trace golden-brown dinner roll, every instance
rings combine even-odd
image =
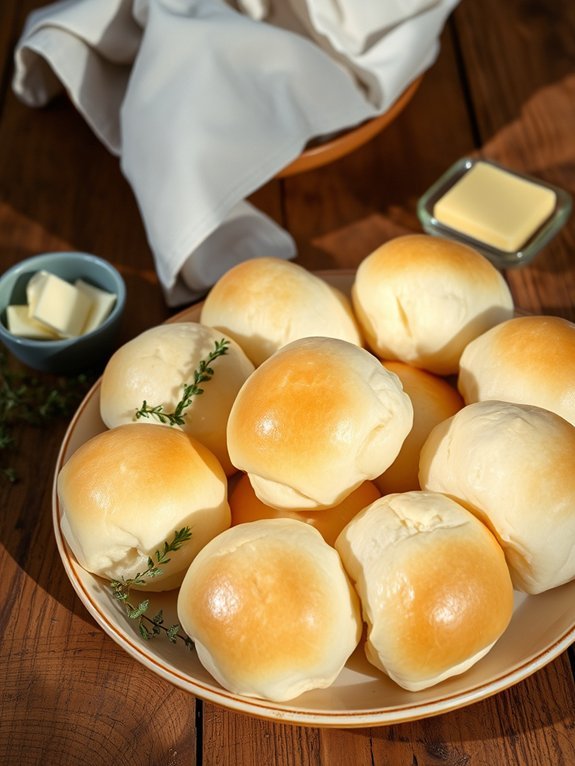
[[[504,551],[516,588],[535,595],[575,578],[575,427],[556,414],[535,406],[493,401],[486,401],[468,405],[432,431],[422,449],[420,459],[420,481],[423,488],[447,493],[465,505],[492,529]]]
[[[193,640],[201,663],[223,687],[234,693],[276,701],[289,700],[308,690],[331,685],[358,644],[361,634],[361,620],[358,599],[345,573],[337,552],[325,542],[317,530],[302,522],[291,519],[265,519],[236,526],[219,535],[200,552],[188,570],[178,596],[178,619],[183,629]]]
[[[387,242],[367,257],[359,266],[352,290],[353,306],[369,345],[380,358],[403,361],[442,375],[456,374],[461,352],[469,342],[492,326],[511,317],[513,312],[513,300],[504,278],[486,258],[473,249],[457,242],[423,234],[401,236]]]
[[[461,358],[458,387],[466,403],[492,399],[536,405],[557,413],[575,425],[575,324],[559,317],[537,315],[515,317],[489,330],[470,343],[466,348]]]
[[[443,420],[455,414],[463,405],[463,400],[453,386],[446,379],[402,362],[384,361],[385,367],[400,377],[404,390],[410,397],[414,412],[413,427],[406,438],[396,459],[385,472],[374,480],[382,494],[394,493],[420,489],[418,477],[419,455],[422,445],[433,427]]]
[[[103,372],[100,393],[100,410],[103,421],[110,428],[135,421],[135,413],[145,400],[149,406],[162,405],[165,411],[173,412],[183,393],[184,386],[194,382],[194,373],[201,361],[213,351],[215,343],[225,337],[222,333],[194,322],[162,324],[145,331],[122,346],[112,355]],[[254,368],[242,349],[231,339],[227,353],[215,359],[211,366],[214,371],[212,379],[202,384],[203,394],[195,397],[185,412],[185,424],[182,428],[207,446],[219,460],[228,475],[234,471],[228,456],[225,433],[228,414],[237,393]],[[154,418],[146,418],[137,422],[158,423]]]
[[[364,619],[369,627],[365,649],[368,660],[404,688],[415,691],[429,687],[451,676],[464,672],[486,654],[505,630],[511,618],[513,606],[513,588],[503,553],[490,531],[468,511],[447,496],[437,493],[415,491],[385,496],[360,513],[344,529],[336,541],[336,547],[360,597]]]
[[[217,459],[201,444],[183,432],[169,427],[130,423],[96,435],[77,449],[61,469],[57,481],[62,533],[80,565],[91,573],[111,579],[132,578],[148,569],[147,560],[174,538],[175,532],[190,526],[191,538],[182,544],[179,550],[169,554],[170,562],[161,566],[162,573],[146,580],[145,589],[152,591],[168,590],[179,586],[192,559],[207,542],[230,525],[230,512],[227,500],[227,479]]]
[[[279,258],[264,257],[248,260],[235,266],[221,277],[208,294],[203,305],[200,318],[202,323],[217,328],[236,340],[256,366],[260,364],[279,348],[296,339],[311,336],[325,336],[339,338],[362,346],[362,337],[348,298],[342,293],[299,265]]]
[[[291,518],[305,522],[316,528],[330,545],[333,545],[339,533],[348,522],[361,510],[381,496],[374,482],[368,481],[364,482],[338,504],[330,508],[311,511],[303,511],[273,508],[263,503],[256,495],[247,475],[243,474],[230,493],[229,501],[231,512],[232,526],[266,518]]]
[[[229,454],[233,465],[247,473],[258,498],[272,507],[308,510],[335,505],[364,481],[374,479],[392,463],[412,425],[412,405],[397,376],[390,372],[368,351],[345,341],[328,338],[306,338],[288,344],[263,363],[243,385],[231,409],[227,428]]]

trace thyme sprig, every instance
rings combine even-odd
[[[129,618],[138,621],[139,633],[145,640],[149,640],[163,633],[171,643],[177,643],[178,638],[189,648],[194,647],[191,639],[180,632],[181,628],[178,623],[165,627],[162,609],[151,618],[146,613],[149,608],[149,599],[144,599],[135,606],[130,599],[130,592],[132,587],[136,585],[145,585],[148,578],[154,578],[162,573],[162,566],[170,562],[168,554],[177,550],[192,537],[190,527],[185,527],[180,530],[175,530],[173,540],[164,542],[163,549],[155,551],[154,557],[148,557],[146,570],[138,574],[133,578],[113,580],[109,583],[114,597],[123,604]]]
[[[202,394],[204,390],[200,385],[211,380],[214,374],[214,370],[211,364],[219,357],[227,354],[230,341],[225,338],[215,342],[215,347],[206,358],[201,360],[194,374],[193,382],[184,385],[182,396],[172,413],[165,412],[162,404],[151,406],[144,400],[141,407],[135,412],[135,419],[146,418],[155,418],[164,424],[175,425],[185,425],[184,412],[191,404],[194,397]]]
[[[6,462],[4,451],[8,450],[12,458],[18,443],[14,433],[23,426],[41,427],[62,416],[69,416],[78,405],[92,383],[95,375],[83,374],[71,377],[36,376],[13,366],[5,353],[0,353],[0,450],[2,461],[0,468],[0,476],[13,483],[18,479],[15,469]]]

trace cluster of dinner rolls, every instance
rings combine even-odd
[[[390,467],[375,479],[375,483],[383,494],[402,492],[419,489],[418,468],[420,450],[433,427],[458,411],[463,405],[463,400],[453,386],[442,377],[403,362],[393,361],[384,361],[385,367],[399,377],[404,391],[410,398],[413,408],[413,426],[403,443],[399,454]]]
[[[364,481],[374,479],[392,464],[412,426],[413,408],[396,375],[390,372],[369,352],[348,342],[329,338],[305,338],[288,344],[259,366],[242,387],[232,407],[228,422],[228,447],[232,463],[247,474],[257,496],[265,503],[278,508],[295,509],[323,508],[335,505]]]
[[[60,470],[57,480],[62,532],[80,565],[92,573],[114,580],[134,578],[148,568],[147,560],[182,528],[191,527],[192,538],[174,552],[160,573],[146,584],[146,590],[168,590],[179,586],[192,559],[208,541],[230,526],[231,516],[228,502],[226,477],[217,459],[202,444],[183,432],[169,427],[144,424],[128,424],[98,434],[79,447]]]
[[[424,235],[407,235],[389,241],[365,258],[358,268],[352,291],[353,305],[370,348],[382,358],[402,361],[442,375],[456,374],[461,354],[468,343],[491,327],[513,316],[513,301],[508,287],[502,276],[490,262],[475,250],[460,243]]]
[[[350,583],[337,553],[312,526],[292,519],[265,519],[235,526],[211,541],[195,558],[186,575],[178,596],[178,617],[183,628],[194,641],[200,661],[221,684],[235,693],[281,701],[291,699],[308,690],[331,685],[358,644],[361,634],[361,622],[358,598]]]
[[[487,400],[502,400],[526,404],[532,404],[555,412],[575,425],[575,324],[563,318],[539,315],[515,317],[494,327],[468,344],[462,355],[458,379],[458,387],[466,403]]]
[[[223,338],[229,341],[227,353],[217,358],[212,364],[214,375],[201,396],[195,397],[185,413],[184,430],[199,440],[214,453],[228,475],[235,471],[229,459],[225,435],[228,415],[239,389],[254,370],[254,366],[237,343],[211,328],[192,322],[176,322],[157,326],[143,332],[122,346],[112,355],[103,372],[100,391],[100,411],[102,419],[108,428],[133,422],[137,411],[144,402],[154,406],[161,405],[166,412],[173,412],[182,395],[185,385],[192,382],[199,363],[213,350],[215,342]],[[149,423],[160,422],[152,418],[146,418]]]
[[[502,550],[489,530],[467,510],[445,495],[431,492],[414,491],[387,495],[376,501],[351,520],[336,540],[336,547],[348,572],[356,585],[368,631],[365,649],[368,659],[403,687],[413,691],[420,690],[466,670],[486,654],[508,625],[513,609],[513,587]]]
[[[516,587],[534,595],[575,578],[575,427],[555,413],[536,406],[497,401],[485,401],[468,405],[451,418],[436,426],[422,449],[420,461],[420,481],[423,488],[449,494],[470,509],[492,529],[504,551]]]
[[[200,320],[203,324],[216,328],[237,341],[255,365],[259,365],[281,347],[292,341],[311,336],[323,336],[336,338],[362,346],[362,335],[349,300],[345,295],[322,279],[297,264],[277,258],[257,258],[238,264],[221,277],[207,296],[202,307]]]
[[[201,309],[200,322],[174,322],[148,330],[116,351],[106,367],[100,386],[100,412],[107,430],[78,448],[59,473],[58,484],[63,534],[82,567],[105,578],[133,577],[177,530],[189,526],[191,535],[147,589],[178,588],[177,609],[181,627],[194,642],[200,662],[221,685],[233,693],[281,702],[332,684],[358,644],[371,664],[407,690],[418,691],[467,670],[493,647],[513,617],[513,588],[536,594],[575,579],[575,325],[552,317],[514,317],[513,298],[501,274],[478,252],[454,242],[425,235],[409,235],[386,242],[360,264],[348,298],[318,276],[281,259],[259,258],[232,268],[212,289]],[[222,340],[227,352],[212,359],[200,395],[194,395],[179,426],[162,425],[155,416],[135,417],[144,402],[161,413],[173,411],[198,370]]]
[[[308,511],[301,509],[279,509],[265,504],[257,497],[247,474],[243,474],[232,489],[229,500],[232,521],[232,525],[264,519],[283,518],[290,518],[305,522],[318,530],[329,544],[333,545],[338,535],[347,523],[362,509],[381,496],[376,484],[370,481],[365,481],[348,495],[338,504],[324,509]]]

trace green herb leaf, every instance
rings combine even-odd
[[[10,458],[13,458],[16,441],[14,434],[19,432],[23,426],[41,427],[62,416],[68,417],[79,404],[93,381],[94,376],[82,375],[73,377],[33,376],[14,366],[13,361],[4,353],[0,353],[0,461],[0,474],[8,481],[14,483],[18,478],[12,465],[5,465],[6,457],[4,451],[10,450]]]
[[[135,585],[141,585],[146,583],[146,578],[153,578],[162,573],[161,567],[155,565],[154,558],[158,564],[165,564],[169,562],[168,554],[177,550],[193,536],[189,527],[185,527],[175,531],[173,539],[165,542],[161,550],[156,550],[153,557],[148,557],[146,570],[131,578],[110,581],[110,586],[113,596],[123,604],[129,618],[138,621],[138,629],[142,638],[150,640],[163,632],[171,643],[176,643],[178,638],[189,648],[194,646],[190,638],[180,633],[180,625],[176,624],[166,628],[163,624],[164,620],[162,609],[153,618],[146,615],[149,605],[149,599],[146,599],[135,605],[129,601],[130,590]]]
[[[191,404],[194,397],[202,394],[204,390],[200,385],[211,380],[214,374],[214,368],[210,365],[219,357],[227,354],[230,341],[225,338],[215,342],[214,349],[205,359],[201,360],[193,375],[193,382],[184,386],[182,396],[172,413],[165,412],[162,404],[151,406],[144,400],[141,407],[135,413],[135,419],[148,418],[154,418],[163,424],[176,425],[185,425],[185,411]]]
[[[139,619],[147,610],[149,606],[149,600],[143,600],[135,609],[131,609],[128,613],[128,616],[132,619]]]

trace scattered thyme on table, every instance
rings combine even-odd
[[[153,558],[148,557],[146,570],[129,579],[112,580],[110,584],[114,597],[123,604],[130,619],[137,620],[140,634],[144,639],[149,640],[163,632],[170,642],[175,644],[179,638],[188,648],[193,648],[193,643],[190,638],[180,633],[180,627],[178,623],[165,627],[162,609],[153,618],[146,615],[149,605],[149,599],[144,600],[135,605],[129,601],[130,591],[133,586],[146,584],[147,578],[154,578],[162,573],[161,566],[169,563],[170,559],[167,554],[178,550],[183,543],[191,539],[191,532],[189,527],[185,527],[178,531],[175,531],[173,540],[164,542],[163,550],[156,550]]]
[[[0,476],[14,484],[18,479],[15,469],[5,461],[8,454],[12,457],[17,446],[17,432],[23,426],[43,427],[59,417],[68,417],[80,403],[93,381],[93,375],[83,374],[72,377],[55,377],[48,375],[33,375],[12,366],[7,355],[0,352]]]
[[[200,385],[211,380],[214,374],[214,369],[210,365],[219,357],[227,354],[230,341],[225,338],[215,342],[214,350],[205,358],[201,360],[198,367],[195,371],[193,382],[184,386],[182,397],[176,406],[174,412],[170,413],[165,412],[162,405],[151,406],[144,400],[141,407],[135,414],[135,419],[152,417],[164,424],[175,425],[185,425],[184,412],[191,404],[194,397],[203,394],[203,389]]]

